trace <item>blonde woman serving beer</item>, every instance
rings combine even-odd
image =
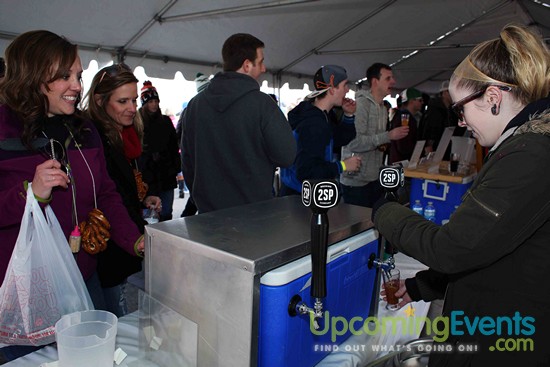
[[[550,350],[547,345],[550,335],[550,267],[546,266],[550,261],[550,112],[549,88],[550,80],[550,54],[542,39],[523,27],[507,26],[501,32],[499,38],[479,44],[454,71],[449,90],[462,125],[467,127],[482,146],[491,148],[483,166],[471,188],[447,224],[440,226],[428,221],[409,209],[396,203],[381,203],[373,208],[375,225],[388,240],[401,251],[419,260],[432,268],[404,282],[398,296],[403,297],[402,305],[411,299],[432,299],[438,295],[446,295],[443,313],[449,322],[450,334],[446,341],[453,349],[451,353],[431,354],[430,366],[550,366]],[[474,352],[464,352],[462,346],[475,345]]]

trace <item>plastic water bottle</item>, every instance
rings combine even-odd
[[[423,215],[424,208],[423,207],[420,201],[421,200],[415,200],[415,202],[412,207],[412,210],[419,214],[419,215]]]
[[[435,217],[436,211],[432,201],[430,201],[426,206],[424,209],[424,217],[429,220],[433,222],[435,222],[436,218]]]

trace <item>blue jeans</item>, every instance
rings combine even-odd
[[[126,281],[116,286],[108,288],[102,288],[97,273],[94,273],[94,275],[86,281],[86,285],[94,306],[96,310],[103,310],[111,312],[118,317],[124,316],[128,312],[125,294]]]
[[[104,296],[106,306],[106,310],[113,313],[118,317],[122,317],[128,313],[128,309],[125,294],[126,286],[127,282],[125,281],[118,285],[113,287],[106,288],[102,288]]]
[[[160,221],[164,221],[172,219],[172,215],[174,196],[174,190],[172,189],[170,190],[164,191],[159,194],[159,196],[161,200],[162,205],[162,209],[160,215]]]

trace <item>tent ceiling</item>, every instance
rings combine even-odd
[[[0,2],[0,52],[16,35],[32,29],[47,29],[65,36],[73,42],[79,44],[84,65],[92,59],[98,60],[101,65],[121,57],[131,66],[143,66],[149,76],[172,78],[178,70],[189,80],[198,72],[213,73],[221,69],[221,44],[229,35],[239,32],[251,33],[266,43],[265,53],[268,72],[266,79],[271,83],[290,82],[292,87],[301,88],[321,65],[334,63],[346,67],[350,81],[356,81],[364,77],[366,68],[375,61],[392,65],[397,80],[396,91],[412,86],[429,93],[435,93],[442,81],[449,78],[453,69],[478,42],[497,37],[502,26],[513,22],[536,27],[546,40],[550,40],[550,7],[541,0],[287,0],[280,1],[266,0],[68,0],[19,0]]]

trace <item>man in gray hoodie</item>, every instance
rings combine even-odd
[[[200,213],[266,200],[273,197],[273,180],[276,167],[286,167],[292,163],[296,155],[296,144],[289,124],[277,105],[269,95],[260,92],[258,78],[266,71],[263,52],[264,43],[250,34],[234,34],[225,41],[222,50],[224,71],[216,74],[206,89],[191,100],[188,105],[183,118],[183,131],[181,143],[183,172],[185,178]]]
[[[343,197],[345,202],[349,204],[371,207],[384,192],[378,182],[379,168],[382,164],[384,150],[387,149],[387,144],[392,140],[398,140],[406,136],[409,128],[401,126],[386,132],[388,120],[387,110],[383,103],[383,98],[389,94],[395,82],[391,68],[386,64],[375,63],[367,69],[366,77],[370,90],[360,90],[355,94],[356,104],[355,120],[356,136],[343,150],[348,154],[353,154],[360,157],[362,164],[358,173],[351,175],[345,172],[341,176],[341,181],[343,188]]]

